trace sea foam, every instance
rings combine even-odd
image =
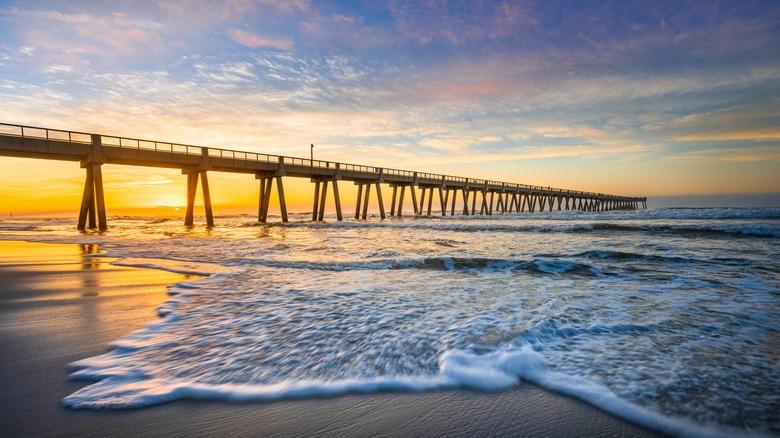
[[[553,371],[548,368],[544,357],[529,346],[520,349],[481,354],[457,350],[448,351],[439,358],[439,373],[432,376],[402,376],[361,379],[283,381],[271,384],[210,384],[178,379],[149,377],[130,368],[116,365],[110,354],[73,363],[70,368],[76,370],[70,377],[75,380],[101,380],[70,395],[63,400],[63,406],[75,409],[128,409],[145,407],[182,399],[227,401],[232,402],[268,402],[285,399],[337,396],[352,393],[413,392],[461,388],[483,391],[508,390],[519,385],[525,380],[554,391],[580,399],[614,415],[656,431],[677,436],[700,437],[727,437],[742,436],[744,432],[731,428],[699,425],[688,421],[667,417],[629,402],[617,396],[607,387],[584,378]]]

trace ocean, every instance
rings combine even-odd
[[[170,301],[158,309],[162,318],[114,342],[110,352],[70,364],[70,378],[92,383],[63,399],[63,406],[76,409],[137,408],[189,398],[236,402],[255,402],[388,391],[427,391],[458,388],[477,391],[508,391],[527,382],[572,396],[635,423],[673,435],[698,436],[780,435],[780,209],[658,209],[642,211],[589,213],[577,211],[379,220],[310,222],[307,215],[293,215],[291,223],[258,224],[251,216],[217,216],[217,227],[185,227],[178,218],[112,217],[107,232],[79,234],[74,219],[11,219],[0,222],[0,239],[97,245],[115,264],[153,268],[204,276],[169,286]]]

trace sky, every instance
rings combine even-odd
[[[777,0],[569,1],[403,1],[229,0],[0,1],[0,122],[306,157],[313,143],[315,158],[327,160],[632,196],[780,194],[780,4]],[[0,202],[8,211],[77,211],[85,172],[75,164],[0,157]],[[108,209],[170,207],[184,203],[186,179],[179,171],[105,166]],[[216,211],[256,204],[258,186],[251,176],[210,175]],[[290,201],[304,205],[313,191],[308,181],[291,181]]]

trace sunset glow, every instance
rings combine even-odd
[[[123,2],[6,1],[0,10],[0,122],[150,139],[308,158],[311,144],[318,159],[634,196],[780,193],[780,94],[780,7],[776,1],[615,2],[470,2],[373,2],[245,0],[223,1],[192,0],[173,2],[151,0]],[[73,163],[0,157],[0,203],[7,214],[72,214],[79,206],[85,172]],[[179,170],[105,166],[106,205],[113,214],[133,211],[177,215],[175,208],[186,204],[186,177]],[[251,175],[209,174],[216,213],[255,212],[259,187]],[[309,181],[286,179],[288,203],[295,212],[310,209],[312,190]],[[352,184],[342,184],[344,203],[355,202]]]

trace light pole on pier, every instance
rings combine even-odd
[[[313,163],[313,150],[314,146],[315,145],[311,144],[311,160]]]

